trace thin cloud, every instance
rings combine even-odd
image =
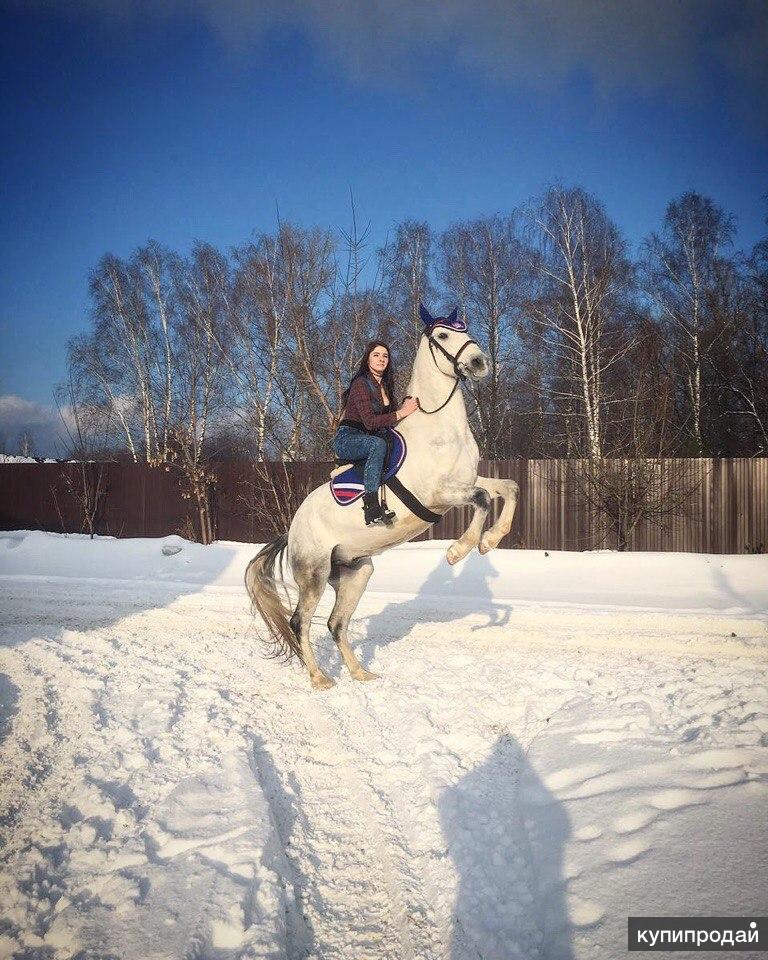
[[[20,452],[22,438],[26,435],[31,441],[33,455],[43,457],[64,456],[66,433],[61,416],[56,408],[27,400],[15,394],[0,395],[0,440],[3,452],[16,454]],[[69,408],[63,406],[62,414],[72,428],[73,424]]]
[[[205,20],[227,49],[240,55],[269,56],[268,38],[277,30],[289,29],[300,34],[351,79],[366,82],[411,79],[424,83],[456,63],[498,82],[514,81],[535,88],[553,89],[577,73],[590,77],[604,95],[622,90],[691,92],[715,70],[726,70],[745,90],[763,100],[766,92],[765,40],[768,34],[768,9],[763,0],[745,0],[736,6],[728,0],[539,0],[366,0],[180,0],[157,4],[142,0],[18,0],[20,5],[43,11],[75,12],[124,26],[128,21],[143,29],[155,19],[193,16]]]

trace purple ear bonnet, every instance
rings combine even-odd
[[[436,327],[445,327],[454,331],[465,332],[467,331],[467,325],[465,321],[451,315],[452,316],[441,318],[435,318],[433,326]]]
[[[463,332],[467,332],[467,326],[466,321],[458,318],[458,308],[456,308],[446,317],[432,317],[423,305],[420,305],[420,316],[426,327],[444,327],[454,331]]]

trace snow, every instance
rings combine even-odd
[[[368,593],[466,599],[475,607],[478,602],[514,601],[517,606],[636,610],[711,611],[750,614],[768,609],[768,558],[759,556],[658,553],[570,552],[499,550],[483,557],[474,552],[456,569],[441,561],[449,542],[429,541],[404,545],[377,557]],[[209,548],[174,535],[159,539],[88,538],[87,534],[58,535],[39,531],[0,532],[0,574],[15,575],[177,583],[242,593],[244,569],[260,546],[224,540]]]
[[[38,463],[42,462],[49,463],[60,462],[53,459],[45,458],[39,458],[17,455],[1,454],[0,452],[0,463]]]
[[[376,572],[352,622],[351,635],[362,662],[382,679],[361,685],[343,673],[325,624],[333,598],[326,592],[312,628],[322,667],[339,682],[330,692],[313,692],[300,669],[264,658],[242,585],[243,571],[258,547],[229,542],[203,547],[180,538],[117,540],[18,531],[0,535],[0,586],[3,615],[0,654],[0,835],[6,855],[0,874],[0,957],[393,958],[612,960],[625,953],[627,915],[765,915],[768,826],[768,557],[499,551],[449,567],[440,541],[406,545],[374,559]]]

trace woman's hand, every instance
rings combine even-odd
[[[400,419],[403,419],[413,413],[418,409],[418,399],[409,396],[404,398],[403,402],[398,411]]]

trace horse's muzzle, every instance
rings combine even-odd
[[[465,374],[473,380],[480,380],[484,378],[489,374],[490,370],[489,364],[483,353],[479,352],[474,354],[471,358],[467,358],[466,362],[460,364]]]

